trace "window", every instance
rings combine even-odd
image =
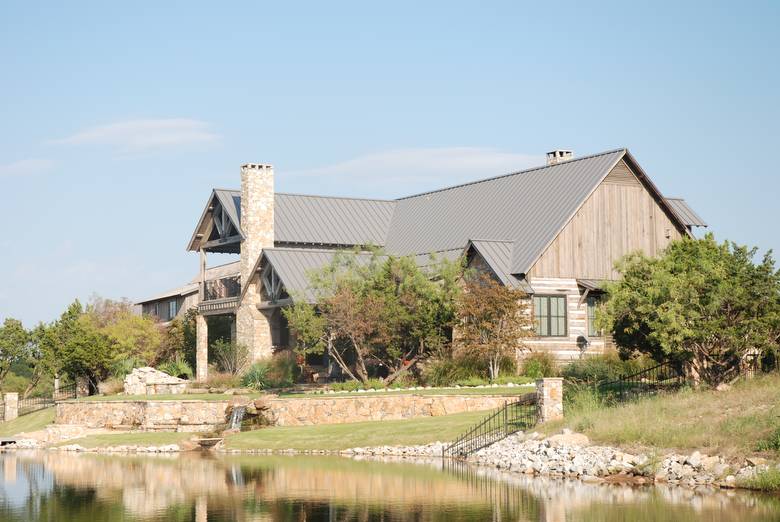
[[[176,299],[172,299],[174,300],[169,301],[168,314],[168,318],[171,319],[175,318],[178,311],[178,303]]]
[[[561,337],[567,335],[567,325],[566,296],[534,296],[534,314],[536,325],[536,335],[543,337]]]
[[[601,337],[604,333],[596,327],[595,322],[595,316],[596,310],[599,304],[600,299],[596,296],[588,296],[587,299],[587,333],[589,337]]]
[[[159,318],[159,304],[158,302],[154,302],[152,306],[152,314],[155,318]]]

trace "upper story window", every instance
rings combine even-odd
[[[599,337],[603,336],[603,332],[597,328],[595,322],[596,310],[598,307],[600,300],[598,296],[587,296],[587,333],[589,337]]]
[[[534,296],[534,316],[536,328],[536,335],[543,337],[562,337],[567,335],[567,321],[566,296]]]
[[[175,318],[178,312],[178,302],[176,299],[172,299],[174,300],[169,301],[168,312],[168,318],[171,319]]]

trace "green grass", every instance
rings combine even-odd
[[[386,391],[359,393],[348,393],[342,392],[321,394],[298,392],[292,392],[280,394],[280,397],[291,398],[346,398],[397,395],[487,395],[513,396],[525,394],[535,390],[535,385],[523,385],[512,387],[481,388],[435,389]]]
[[[135,400],[144,401],[153,401],[176,400],[174,401],[189,400],[220,401],[230,400],[235,397],[242,397],[255,398],[260,396],[260,393],[256,393],[244,395],[212,394],[207,393],[203,394],[171,394],[149,395],[110,395],[102,396],[98,395],[81,398],[77,400],[84,401],[131,401]]]
[[[356,447],[391,445],[410,445],[452,440],[489,414],[488,410],[433,417],[429,417],[405,420],[393,420],[311,426],[273,427],[231,435],[226,438],[226,446],[231,449],[257,449],[280,450],[286,449],[305,450],[341,450]]]
[[[54,446],[60,446],[73,444],[77,444],[87,448],[127,445],[146,446],[156,446],[172,444],[176,444],[196,436],[191,433],[163,432],[131,432],[129,433],[120,433],[100,434],[64,441]]]
[[[780,469],[775,468],[771,468],[766,471],[758,473],[752,478],[740,482],[739,486],[744,488],[763,491],[776,491],[780,490]]]
[[[780,375],[759,377],[736,384],[728,392],[684,390],[678,393],[649,398],[615,407],[603,407],[592,393],[586,391],[569,396],[565,405],[566,420],[540,426],[540,431],[551,433],[565,426],[588,435],[594,442],[631,447],[689,450],[697,449],[705,453],[732,456],[754,455],[758,448],[770,448],[780,426]],[[780,451],[764,452],[771,458],[780,458]]]
[[[47,408],[42,410],[21,416],[11,421],[0,423],[0,437],[8,437],[20,433],[37,431],[45,428],[46,425],[51,424],[54,420],[55,408]]]

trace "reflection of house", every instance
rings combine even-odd
[[[241,191],[213,190],[187,249],[200,253],[202,266],[198,324],[198,377],[206,376],[208,316],[225,315],[235,317],[237,340],[249,346],[255,359],[270,355],[275,347],[287,345],[287,329],[279,309],[297,299],[311,299],[306,274],[328,263],[338,249],[352,249],[375,245],[394,255],[412,255],[422,263],[428,262],[430,252],[451,259],[465,254],[470,264],[487,271],[504,284],[520,288],[532,295],[537,331],[532,347],[549,350],[562,359],[574,357],[586,346],[598,351],[605,343],[592,322],[596,299],[604,281],[615,278],[614,261],[636,249],[654,256],[672,240],[691,234],[691,227],[706,225],[681,199],[665,199],[627,149],[620,149],[575,159],[568,150],[548,153],[548,165],[395,200],[344,198],[275,193],[272,166],[251,164],[241,167]],[[216,284],[205,268],[207,252],[239,254],[239,285]],[[224,285],[224,290],[214,291],[214,285]]]

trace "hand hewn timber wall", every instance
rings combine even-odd
[[[336,398],[303,398],[299,399],[279,398],[268,400],[258,400],[258,405],[269,422],[278,426],[296,426],[384,420],[397,420],[494,409],[501,406],[513,397],[469,395],[384,395]],[[231,401],[184,400],[66,401],[57,404],[55,423],[60,424],[78,425],[97,428],[192,432],[210,431],[224,426]],[[246,403],[248,399],[237,396],[232,403]]]

